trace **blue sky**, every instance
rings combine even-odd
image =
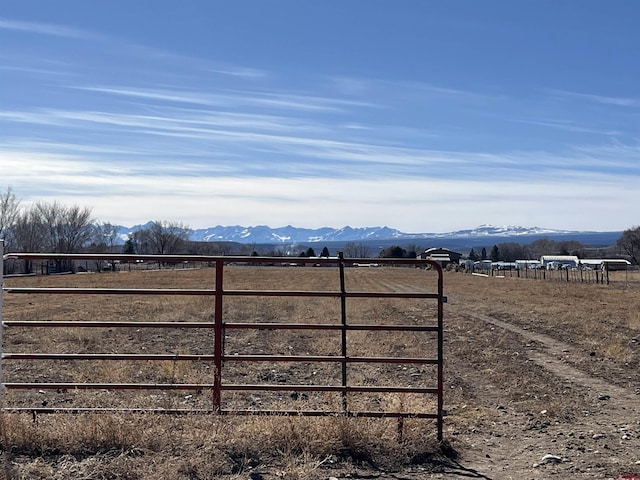
[[[485,224],[534,226],[582,230],[622,230],[638,224],[640,161],[640,2],[575,0],[501,1],[260,0],[214,1],[18,1],[0,0],[0,190],[10,186],[25,205],[42,200],[89,206],[98,220],[130,226],[152,220],[179,221],[195,229],[215,225],[294,225],[299,227],[388,226],[407,232],[443,232]]]

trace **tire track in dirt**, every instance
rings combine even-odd
[[[629,409],[640,415],[640,398],[635,392],[613,384],[601,378],[596,377],[573,366],[564,359],[566,352],[575,351],[576,347],[548,335],[529,330],[482,313],[470,312],[462,307],[450,303],[445,306],[445,325],[447,315],[457,315],[470,321],[487,323],[519,335],[526,343],[533,342],[542,347],[539,349],[530,348],[526,350],[526,355],[532,362],[548,371],[561,379],[587,388],[595,394],[607,397],[608,402],[610,407],[623,407],[626,415],[630,415]],[[417,290],[414,284],[389,281],[383,281],[379,283],[390,291],[408,292]]]
[[[636,473],[640,468],[640,397],[633,391],[614,384],[592,372],[570,361],[578,355],[588,356],[590,351],[564,341],[563,331],[559,331],[556,338],[537,330],[536,323],[520,326],[478,310],[489,305],[445,288],[450,300],[444,308],[445,342],[445,388],[456,389],[450,398],[445,395],[445,404],[451,401],[451,416],[445,418],[446,438],[451,439],[464,467],[464,472],[451,468],[444,468],[441,478],[490,478],[494,480],[511,480],[523,478],[612,478],[627,473]],[[406,292],[419,290],[417,282],[395,277],[374,282],[378,291]],[[447,356],[456,352],[463,354],[447,362]],[[405,307],[421,309],[423,304]],[[557,459],[548,463],[547,456]]]
[[[486,314],[469,310],[470,304],[463,302],[456,304],[448,304],[445,309],[445,327],[448,318],[502,330],[504,335],[511,337],[508,348],[517,348],[521,360],[526,359],[531,368],[522,371],[522,366],[512,372],[523,377],[525,387],[530,382],[533,387],[548,385],[549,402],[557,401],[559,405],[572,405],[566,412],[570,415],[547,420],[546,405],[540,404],[545,410],[531,410],[531,406],[512,406],[487,419],[491,424],[480,425],[480,433],[460,434],[460,439],[467,442],[463,457],[467,467],[479,472],[487,472],[493,480],[513,480],[517,478],[593,478],[616,478],[625,473],[637,473],[640,463],[637,455],[640,439],[639,425],[640,401],[635,392],[616,385],[577,368],[565,358],[569,352],[581,353],[577,347],[534,330],[535,324],[524,328]],[[483,384],[479,378],[478,402],[490,405],[496,400],[494,385]],[[556,456],[557,463],[547,464],[544,459],[546,455]],[[540,368],[552,375],[540,379]],[[565,389],[564,385],[573,385],[577,390]]]
[[[528,342],[536,342],[542,346],[542,351],[530,349],[526,351],[527,356],[531,361],[555,375],[565,380],[585,387],[600,395],[606,395],[610,401],[610,405],[619,403],[627,409],[632,408],[640,412],[640,404],[638,396],[633,392],[591,375],[572,366],[562,359],[564,352],[575,350],[575,346],[570,345],[547,335],[528,330],[484,314],[476,313],[462,312],[458,308],[449,306],[449,311],[469,320],[484,322],[520,335]]]

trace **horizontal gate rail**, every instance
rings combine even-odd
[[[311,363],[320,362],[343,363],[408,363],[431,364],[437,364],[438,360],[434,359],[403,357],[349,357],[327,356],[289,356],[281,355],[277,356],[261,355],[232,355],[222,357],[226,361],[250,361],[289,362],[302,363],[307,362]]]
[[[116,360],[120,361],[127,360],[139,361],[139,360],[162,361],[212,361],[216,358],[212,355],[166,354],[96,354],[76,353],[72,354],[58,353],[5,353],[3,358],[10,360],[26,360],[30,359],[35,360]]]
[[[213,384],[172,384],[162,383],[164,384],[154,383],[147,384],[139,383],[83,383],[61,382],[39,383],[13,382],[7,382],[2,385],[7,388],[27,390],[36,388],[42,390],[193,390],[195,391],[213,388]],[[25,408],[21,409],[5,409],[5,411],[18,410],[34,410],[31,408]]]
[[[213,395],[211,409],[148,408],[101,408],[5,407],[1,402],[0,407],[3,411],[60,412],[126,412],[190,413],[307,415],[311,416],[332,415],[402,418],[429,418],[437,420],[437,437],[442,440],[443,420],[443,305],[446,301],[443,291],[442,268],[433,261],[417,259],[344,259],[341,255],[337,258],[229,257],[189,255],[60,254],[40,253],[9,253],[1,255],[0,272],[6,259],[25,260],[58,260],[73,261],[84,260],[132,262],[145,261],[162,264],[182,262],[199,262],[215,267],[214,288],[106,288],[10,287],[0,284],[0,318],[3,327],[40,328],[70,328],[207,329],[213,331],[212,354],[66,353],[35,353],[5,352],[0,328],[0,344],[2,351],[0,358],[0,403],[5,389],[20,390],[121,390],[210,391]],[[214,306],[214,322],[166,322],[78,320],[15,320],[2,318],[2,295],[116,295],[193,296],[212,297]],[[19,361],[159,361],[208,362],[213,364],[213,383],[101,383],[49,382],[4,382],[2,375],[2,362]],[[223,321],[223,302],[225,297],[310,297],[339,299],[341,304],[341,323],[242,322]],[[225,354],[224,335],[230,330],[289,330],[330,331],[341,333],[342,352],[338,355],[299,355]],[[223,289],[224,266],[245,265],[287,266],[291,264],[338,267],[341,287],[337,290],[255,290]],[[222,381],[226,363],[251,362],[329,363],[338,365],[343,371],[338,385],[252,384],[241,384]],[[348,291],[345,285],[344,268],[365,262],[393,266],[428,267],[437,272],[437,292],[408,291]],[[351,298],[403,299],[431,299],[437,301],[437,317],[432,325],[348,323],[346,316],[346,301]],[[436,335],[436,357],[356,356],[347,354],[347,332],[431,332]],[[278,410],[254,408],[224,408],[222,392],[256,392],[329,392],[342,394],[342,409],[338,411],[288,409]],[[353,364],[433,365],[437,367],[437,387],[423,387],[376,385],[351,385],[347,380],[347,366]],[[346,395],[351,393],[410,393],[436,396],[436,412],[356,411],[349,409]],[[0,255],[3,246],[0,240]]]
[[[61,294],[130,295],[197,295],[212,296],[216,294],[216,290],[200,289],[137,289],[91,288],[5,288],[5,293],[22,294]],[[368,298],[372,296],[371,292],[353,292],[343,293],[335,291],[289,291],[267,290],[260,291],[246,290],[224,290],[224,296],[262,296],[285,297],[330,297],[334,298],[344,296],[348,298]],[[438,299],[438,294],[422,293],[394,292],[377,292],[375,296],[379,298],[407,298]]]
[[[351,324],[344,326],[340,325],[320,324],[266,323],[225,323],[225,329],[232,329],[294,329],[317,330],[335,330],[362,331],[373,331],[377,330],[394,331],[407,331],[424,332],[428,331],[437,332],[439,327],[434,326],[412,325],[363,325]]]
[[[351,386],[325,385],[321,387],[323,391],[344,393],[345,392],[389,393],[424,393],[437,394],[439,389],[435,388],[392,387],[384,386],[379,387],[373,386]],[[232,391],[285,391],[312,392],[320,390],[317,385],[268,385],[258,384],[254,385],[248,384],[225,384],[225,389]]]
[[[126,289],[104,288],[43,288],[5,288],[5,293],[22,294],[66,294],[75,295],[79,294],[112,295],[202,295],[206,296],[215,295],[215,290],[201,289]]]
[[[208,322],[144,322],[122,321],[32,321],[9,320],[1,323],[7,327],[44,327],[48,328],[63,327],[76,327],[97,328],[120,327],[143,328],[192,328],[209,329],[215,327],[215,323]],[[307,330],[332,330],[363,331],[391,331],[438,332],[438,327],[434,326],[412,325],[356,325],[352,324],[346,326],[326,324],[304,324],[282,323],[224,323],[225,329],[253,329],[260,330],[287,329],[296,330],[300,329]]]
[[[42,327],[49,328],[62,327],[66,328],[70,327],[103,328],[117,327],[144,328],[169,328],[173,329],[178,328],[185,329],[189,328],[200,329],[214,328],[216,323],[206,322],[161,322],[111,321],[32,321],[11,320],[7,321],[3,321],[2,324],[7,327]]]
[[[215,355],[164,354],[103,354],[81,353],[68,354],[62,353],[5,353],[2,359],[13,360],[118,360],[185,361],[215,361]],[[266,355],[230,355],[223,357],[223,361],[254,362],[258,361],[279,362],[312,363],[328,362],[333,363],[380,363],[401,364],[405,363],[428,364],[438,364],[438,359],[402,357],[349,357],[327,356],[288,356],[280,355],[276,356]]]

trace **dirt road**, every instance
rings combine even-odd
[[[455,294],[447,306],[448,351],[446,368],[447,374],[449,417],[447,435],[461,454],[460,464],[483,478],[502,479],[590,478],[640,478],[640,399],[635,389],[621,386],[625,379],[607,380],[606,359],[598,358],[598,354],[561,339],[570,334],[559,329],[553,336],[540,332],[534,322],[523,328],[510,318],[501,318],[474,310],[473,304],[464,298],[455,299]],[[470,475],[453,473],[445,478],[466,477]],[[591,366],[591,372],[578,367],[575,363]]]

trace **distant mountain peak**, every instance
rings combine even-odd
[[[469,234],[469,236],[507,236],[530,235],[550,234],[571,233],[570,231],[564,230],[557,230],[539,227],[525,227],[513,225],[497,226],[489,224],[482,224],[474,229],[468,230],[462,230],[455,232],[450,232],[446,235],[454,235],[459,236],[462,234]]]
[[[282,227],[272,228],[266,225],[246,226],[220,226],[191,230],[190,239],[194,241],[226,241],[242,243],[271,244],[281,244],[364,241],[377,240],[411,240],[449,238],[467,238],[508,237],[534,235],[551,235],[577,233],[565,230],[556,230],[539,227],[525,227],[512,225],[498,226],[487,224],[482,224],[475,228],[443,233],[405,233],[387,226],[363,227],[344,226],[339,228],[325,227],[314,229],[300,228],[289,225]],[[148,224],[131,227],[120,227],[119,237],[124,240],[134,231],[147,228]]]

